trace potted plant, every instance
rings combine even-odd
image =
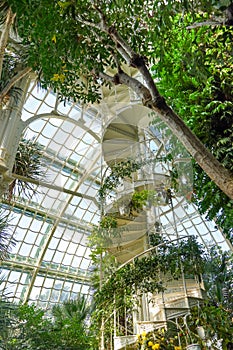
[[[140,334],[137,335],[137,343],[136,345],[138,350],[145,350],[143,349],[152,350],[181,350],[181,346],[180,343],[179,338],[177,335],[177,330],[170,327],[166,329],[164,328],[156,329],[152,331],[148,332],[144,331]]]
[[[201,350],[201,345],[200,347],[201,339],[196,332],[196,334],[191,332],[187,324],[186,323],[184,332],[181,332],[179,335],[182,340],[181,342],[184,348],[184,345],[187,350]]]

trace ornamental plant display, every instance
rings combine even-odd
[[[205,348],[228,350],[232,345],[233,323],[228,310],[224,310],[221,305],[217,306],[208,301],[204,302],[200,305],[192,307],[189,313],[182,317],[180,317],[175,320],[168,320],[167,327],[166,329],[162,328],[148,332],[143,331],[142,333],[138,335],[137,346],[137,350],[152,350],[161,349],[180,350],[192,345],[199,346],[200,349],[207,349]],[[201,324],[202,330],[202,335],[197,331]]]
[[[223,350],[229,349],[229,343],[232,347],[232,343],[233,325],[231,314],[232,314],[232,310],[224,308],[224,305],[220,303],[217,305],[211,300],[205,300],[201,305],[193,307],[189,315],[187,315],[186,324],[180,320],[179,324],[182,329],[182,334],[187,334],[187,324],[190,336],[197,339],[197,333],[198,335],[197,327],[202,327],[204,336],[201,340],[199,336],[199,341],[204,345],[208,344],[214,348],[217,348],[219,340],[221,340],[221,346]]]
[[[150,350],[159,349],[173,349],[171,350],[185,349],[189,345],[198,345],[203,349],[209,347],[212,349],[219,349],[219,343],[221,343],[221,349],[225,350],[229,349],[230,344],[232,345],[233,324],[230,315],[230,310],[226,310],[220,305],[216,306],[210,301],[204,301],[200,304],[192,307],[189,313],[184,316],[180,317],[175,320],[168,320],[167,329],[162,328],[148,333],[144,332],[138,336],[138,349],[146,349]],[[202,332],[197,331],[201,326]]]
[[[180,341],[179,342],[179,337],[176,330],[172,330],[170,329],[166,330],[165,328],[160,328],[160,329],[148,332],[143,331],[141,334],[137,335],[137,349],[140,350],[160,350],[158,349],[165,350],[181,350]]]

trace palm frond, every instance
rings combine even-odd
[[[1,1],[0,6],[0,23],[1,25],[5,22],[7,14],[8,11],[10,7],[8,1]]]
[[[1,0],[0,5],[0,25],[1,25],[5,23],[8,12],[11,7],[8,1],[6,0]],[[16,19],[13,23],[12,29],[13,29],[16,34],[17,32],[17,28]]]
[[[62,305],[55,305],[52,310],[52,313],[54,317],[57,321],[67,319],[72,319],[72,318],[77,320],[81,323],[85,322],[89,314],[90,310],[89,306],[88,306],[86,298],[84,295],[80,295],[78,299],[64,302]]]

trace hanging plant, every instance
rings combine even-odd
[[[94,226],[91,235],[89,236],[89,240],[90,246],[92,249],[92,259],[96,261],[98,260],[97,257],[98,255],[102,255],[106,250],[112,243],[112,239],[120,234],[119,230],[116,228],[118,228],[117,219],[114,217],[110,215],[106,215],[101,218],[101,219],[98,226]]]
[[[10,252],[12,247],[14,247],[16,243],[15,239],[13,238],[12,237],[10,230],[10,222],[9,215],[5,214],[3,210],[0,207],[0,261],[5,259],[8,258]]]
[[[111,166],[111,173],[104,180],[98,192],[99,198],[102,200],[106,198],[107,194],[116,188],[120,181],[126,177],[131,177],[132,173],[138,170],[143,166],[142,162],[137,162],[133,160],[126,160],[128,161],[123,161]]]
[[[36,180],[41,180],[44,174],[42,163],[42,159],[41,146],[37,143],[32,140],[22,139],[19,144],[18,149],[16,155],[15,162],[12,171],[13,174],[21,176],[25,178]],[[33,184],[24,180],[19,179],[21,178],[15,178],[9,186],[6,196],[9,201],[13,198],[14,195],[23,196],[28,198],[32,196],[30,195],[35,192]]]

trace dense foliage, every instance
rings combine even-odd
[[[39,72],[43,66],[42,85],[51,86],[66,97],[76,99],[86,99],[92,101],[100,98],[98,87],[99,83],[96,74],[100,71],[105,71],[105,67],[118,67],[111,52],[115,52],[118,60],[122,61],[121,57],[110,43],[107,33],[102,32],[96,25],[99,21],[100,10],[104,14],[109,28],[113,24],[127,42],[136,52],[141,51],[152,62],[156,60],[151,54],[154,50],[155,45],[163,51],[162,44],[173,24],[173,16],[180,12],[190,13],[190,20],[194,21],[197,17],[197,11],[205,11],[205,17],[213,11],[222,13],[228,3],[219,6],[218,2],[208,1],[195,1],[191,2],[170,0],[166,1],[134,1],[133,5],[129,2],[120,0],[108,1],[85,1],[81,0],[65,1],[26,1],[8,0],[8,4],[12,6],[12,11],[17,13],[17,27],[20,36],[28,47],[28,65]]]
[[[101,289],[96,295],[96,298],[107,305],[111,304],[115,294],[116,302],[122,303],[122,299],[125,293],[132,296],[141,294],[144,292],[152,292],[161,291],[165,288],[161,279],[159,276],[167,275],[167,278],[177,279],[181,277],[183,270],[186,275],[200,275],[204,272],[206,260],[205,251],[202,246],[198,243],[194,237],[190,237],[189,239],[176,242],[168,242],[165,240],[160,239],[160,245],[148,255],[140,257],[118,269],[107,279]]]
[[[75,350],[88,349],[93,350],[99,348],[93,333],[88,328],[87,323],[90,310],[88,309],[86,301],[84,297],[79,297],[81,298],[75,301],[66,302],[60,306],[56,306],[52,311],[52,317],[47,316],[45,311],[32,305],[19,305],[11,303],[7,301],[0,301],[0,321],[1,325],[0,332],[0,345],[2,349],[15,350],[23,349],[32,350],[60,349]]]
[[[182,239],[176,242],[171,242],[161,239],[161,237],[155,236],[156,248],[145,255],[135,259],[128,263],[120,267],[111,268],[107,265],[102,265],[103,271],[102,276],[104,279],[99,286],[95,280],[96,292],[94,296],[95,304],[95,308],[92,317],[92,322],[96,325],[101,324],[103,319],[106,323],[106,332],[110,338],[114,309],[124,320],[125,316],[129,322],[131,314],[139,304],[140,296],[144,293],[154,293],[166,291],[165,285],[168,281],[180,279],[183,271],[186,278],[198,278],[203,280],[207,294],[207,299],[198,309],[193,307],[192,314],[188,319],[189,326],[195,340],[198,340],[196,329],[196,325],[206,325],[209,338],[213,337],[216,332],[222,337],[224,337],[224,349],[229,341],[232,330],[232,326],[231,319],[233,315],[232,292],[233,277],[232,272],[233,256],[231,252],[223,252],[219,247],[214,247],[208,252],[204,249],[203,245],[198,242],[194,236],[187,239]],[[175,328],[171,337],[170,332],[165,340],[165,333],[161,334],[148,334],[146,337],[140,336],[138,344],[140,350],[146,344],[148,349],[152,349],[152,344],[150,348],[147,343],[153,340],[153,344],[157,343],[161,343],[161,348],[169,348],[173,349],[176,344],[178,347],[177,338],[177,329]],[[181,316],[180,323],[180,330],[182,334],[186,334],[185,325]],[[172,336],[174,342],[169,341]]]
[[[162,328],[147,333],[143,332],[138,336],[137,347],[138,350],[154,350],[158,349],[165,350],[167,349],[172,350],[177,350],[186,349],[186,346],[190,344],[199,344],[203,350],[207,347],[211,347],[211,349],[219,349],[221,343],[221,349],[225,350],[227,349],[231,349],[232,343],[232,336],[233,326],[227,310],[223,308],[220,308],[210,303],[204,303],[201,305],[192,307],[189,315],[183,317],[179,317],[175,322],[170,320],[166,329]]]
[[[159,78],[159,87],[162,93],[177,112],[195,133],[225,167],[233,172],[233,120],[232,116],[233,106],[233,85],[232,80],[233,54],[232,50],[233,32],[232,27],[224,26],[203,26],[187,30],[189,19],[183,18],[184,24],[182,30],[178,22],[182,19],[178,16],[174,23],[173,27],[164,41],[163,52],[159,60],[153,67],[155,76]],[[221,227],[228,238],[232,240],[233,201],[223,194],[198,165],[194,162],[194,185],[193,200],[198,206],[201,213],[206,215],[209,220],[215,219],[217,224]],[[157,48],[155,55],[159,54],[161,48]]]

